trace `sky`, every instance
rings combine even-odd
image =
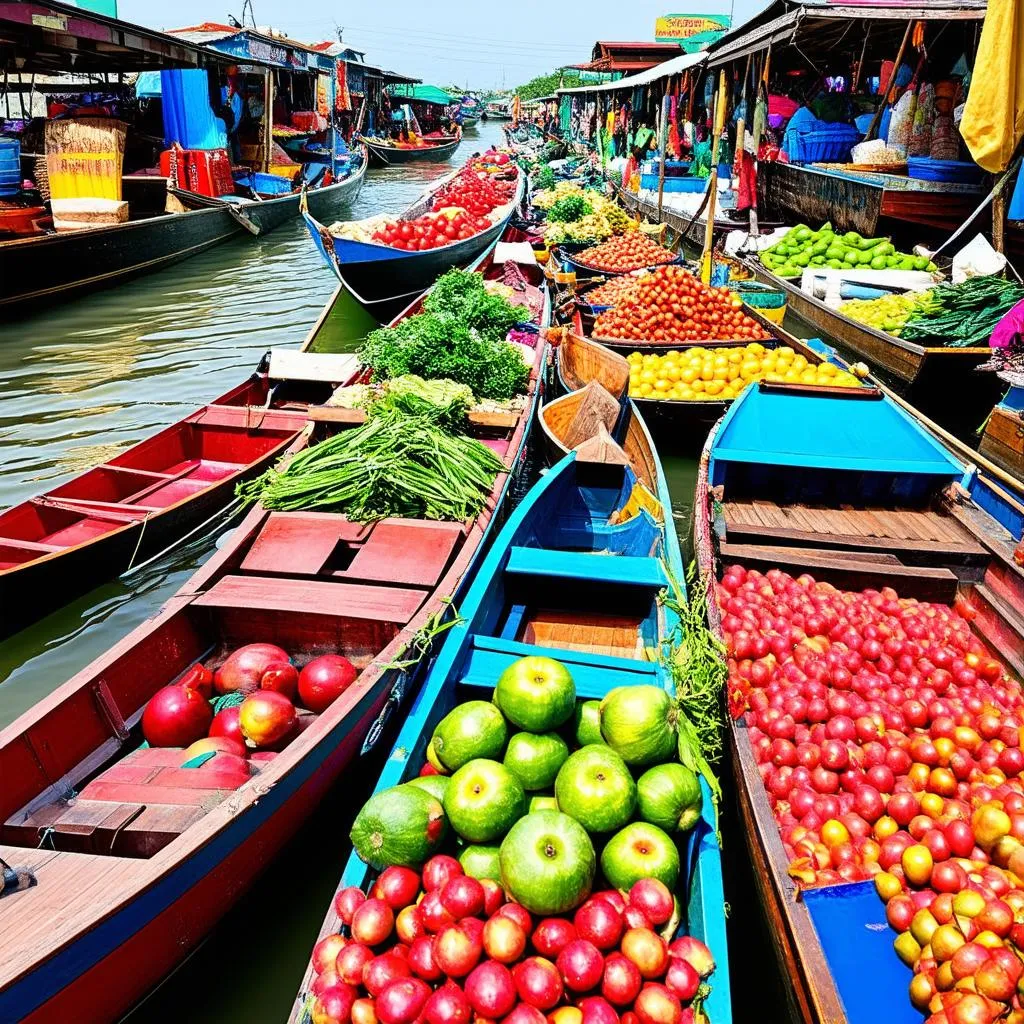
[[[595,40],[653,41],[655,19],[666,14],[728,14],[733,7],[734,24],[745,20],[765,6],[764,0],[663,0],[591,0],[583,5],[577,0],[518,0],[490,3],[479,0],[387,0],[357,4],[326,0],[251,0],[257,25],[269,25],[300,40],[312,42],[335,37],[340,27],[345,44],[366,52],[367,61],[440,85],[456,84],[479,89],[513,87],[565,64],[588,62]],[[227,22],[228,13],[241,20],[242,0],[179,0],[167,5],[149,0],[119,0],[119,17],[161,30],[207,21]]]

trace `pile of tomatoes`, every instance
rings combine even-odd
[[[845,593],[805,575],[796,579],[775,568],[764,574],[735,565],[728,568],[717,593],[729,656],[729,706],[735,718],[746,714],[748,733],[790,863],[789,874],[802,886],[818,886],[872,878],[896,937],[893,949],[914,974],[908,977],[910,1001],[934,1024],[1024,1020],[1020,989],[1024,951],[1024,705],[1021,689],[969,628],[975,610],[961,600],[955,608],[900,598],[890,588]]]
[[[640,279],[634,276],[623,276],[610,278],[598,287],[587,292],[583,297],[591,306],[614,306],[626,296],[637,284]]]
[[[620,298],[615,307],[600,314],[594,325],[594,337],[659,342],[686,342],[710,340],[761,340],[771,337],[766,330],[742,311],[742,300],[724,287],[709,287],[680,266],[666,266],[640,278],[636,285]]]
[[[459,212],[451,219],[443,213],[427,214],[410,221],[400,221],[378,230],[372,236],[376,242],[407,251],[417,251],[437,248],[470,238],[491,226],[486,217]]]
[[[591,268],[611,273],[624,273],[674,262],[676,258],[674,253],[654,242],[640,231],[629,231],[622,235],[614,236],[604,243],[588,248],[578,254],[574,259],[581,264]]]
[[[475,216],[483,216],[510,202],[514,196],[515,189],[514,182],[497,180],[492,176],[482,176],[475,171],[464,169],[446,185],[436,193],[432,208],[436,212],[449,207],[458,207]]]

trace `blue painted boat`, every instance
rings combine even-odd
[[[384,321],[433,284],[438,277],[453,267],[466,267],[492,247],[502,236],[513,213],[521,201],[526,183],[526,175],[518,171],[516,195],[499,213],[492,226],[472,237],[431,250],[411,252],[381,245],[336,237],[307,211],[302,213],[308,230],[321,256],[349,293],[379,320]],[[452,178],[455,174],[444,177],[399,216],[403,219],[414,219],[431,209],[434,194]]]
[[[698,469],[694,521],[696,555],[701,572],[709,582],[729,562],[764,571],[775,566],[796,577],[803,573],[846,590],[893,587],[900,596],[953,604],[1000,659],[1019,675],[1024,669],[1024,570],[1013,561],[1013,542],[999,524],[967,495],[972,473],[907,411],[886,397],[860,402],[849,397],[817,396],[758,386],[737,399],[709,437]],[[802,889],[788,871],[789,861],[757,763],[747,723],[739,721],[731,729],[731,752],[739,810],[779,969],[791,980],[787,1018],[806,1022],[847,1021],[852,1024],[920,1024],[921,1016],[906,996],[911,973],[895,955],[883,905],[870,881],[843,882]],[[720,611],[714,603],[708,610],[712,626],[725,641]]]
[[[668,636],[675,620],[657,598],[668,583],[665,566],[682,586],[683,568],[678,541],[672,524],[667,483],[641,418],[627,405],[624,446],[637,466],[587,461],[574,452],[566,455],[533,487],[506,522],[458,607],[461,620],[449,633],[396,742],[376,787],[379,791],[418,775],[435,726],[454,706],[467,699],[488,698],[500,673],[513,661],[528,654],[548,655],[568,665],[581,699],[602,698],[612,687],[636,683],[672,687],[666,667],[644,655]],[[730,995],[721,863],[710,792],[703,780],[704,816],[684,841],[685,878],[679,893],[684,912],[681,929],[704,941],[713,952],[717,966],[706,1008],[714,1024],[731,1022]],[[369,887],[375,874],[352,852],[339,887]],[[636,498],[637,484],[652,473],[655,500],[622,522],[616,514]],[[306,1004],[314,976],[308,971],[293,1007],[292,1021],[306,1021]],[[341,927],[332,903],[320,935],[335,933]]]

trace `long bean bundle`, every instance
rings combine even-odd
[[[1005,313],[1024,297],[1024,287],[1012,281],[997,277],[970,278],[959,284],[942,284],[933,288],[927,308],[912,312],[900,335],[906,340],[950,347],[968,347],[986,344],[996,326]]]
[[[246,500],[262,502],[269,509],[282,511],[317,510],[343,513],[354,521],[368,522],[391,516],[437,520],[462,521],[476,516],[482,509],[496,477],[505,467],[493,451],[475,439],[460,435],[452,436],[422,417],[410,417],[392,408],[370,417],[362,426],[342,432],[296,455],[281,470],[273,469],[252,482],[240,484],[237,493]]]

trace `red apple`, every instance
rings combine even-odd
[[[561,977],[554,963],[547,959],[538,956],[528,958],[514,968],[513,977],[519,998],[525,1003],[542,1011],[551,1010],[561,999],[564,991]]]
[[[311,959],[315,972],[320,974],[329,969],[334,971],[338,955],[348,943],[347,939],[339,934],[330,934],[319,940],[314,947]]]
[[[442,972],[434,960],[433,949],[433,938],[429,936],[422,936],[415,939],[410,945],[407,959],[411,969],[417,976],[427,981],[436,981],[442,976]]]
[[[642,989],[634,1005],[634,1010],[641,1024],[679,1024],[682,1020],[682,1008],[676,995],[665,986],[657,983],[649,983]]]
[[[335,897],[335,909],[342,922],[347,925],[351,924],[355,910],[366,900],[366,896],[361,889],[355,886],[350,886],[338,892]]]
[[[505,900],[505,892],[499,883],[493,879],[485,878],[479,880],[485,895],[484,912],[485,916],[489,917],[495,914]]]
[[[603,972],[604,962],[601,952],[590,941],[578,939],[565,946],[559,954],[556,963],[566,987],[575,992],[585,992],[593,988],[600,982]]]
[[[516,922],[504,915],[495,915],[484,924],[482,935],[482,944],[487,955],[494,960],[506,964],[513,963],[520,958],[525,950],[527,939],[526,934]]]
[[[418,905],[420,910],[424,925],[427,931],[431,933],[437,933],[456,921],[441,902],[439,890],[431,888],[424,896]]]
[[[608,1001],[599,996],[591,996],[581,999],[578,1005],[582,1014],[582,1024],[619,1024],[618,1014]]]
[[[672,894],[666,885],[656,878],[643,878],[634,883],[629,893],[629,904],[640,909],[654,926],[663,925],[671,919],[674,909],[674,902]]]
[[[399,866],[389,866],[379,875],[372,892],[373,897],[383,899],[395,912],[414,904],[420,891],[420,877],[416,872],[408,868]]]
[[[563,948],[578,937],[575,928],[571,922],[563,918],[546,918],[539,922],[532,935],[532,942],[537,951],[543,956],[550,958],[556,958]]]
[[[615,1006],[627,1006],[633,1003],[642,986],[642,978],[636,966],[627,957],[615,951],[606,958],[601,986],[601,995]]]
[[[635,928],[630,930],[622,937],[621,952],[635,964],[642,977],[648,980],[660,977],[666,970],[668,958],[667,948],[661,937],[649,929]]]
[[[452,981],[448,981],[433,992],[424,1007],[424,1017],[428,1024],[469,1024],[472,1018],[472,1009],[466,996],[462,989]]]
[[[491,1020],[497,1020],[510,1013],[517,1000],[517,991],[511,972],[503,965],[493,961],[487,961],[474,968],[467,978],[465,984],[465,992],[473,1011],[481,1017]]]
[[[352,1007],[356,993],[354,988],[347,984],[339,984],[322,991],[320,995],[316,996],[310,1009],[310,1014],[313,1024],[345,1024],[349,1021]]]
[[[476,937],[465,927],[460,924],[448,925],[434,937],[433,953],[434,961],[444,974],[451,978],[461,978],[469,974],[478,963],[482,954],[482,941]]]
[[[357,942],[350,942],[342,949],[337,958],[336,965],[336,970],[342,981],[352,985],[361,985],[364,967],[374,959],[374,955],[368,946]]]
[[[436,855],[426,862],[422,870],[422,877],[424,889],[428,892],[439,889],[452,878],[464,873],[462,868],[457,859],[447,855]]]
[[[617,946],[624,929],[622,916],[608,901],[597,899],[589,899],[576,912],[573,923],[579,938],[589,941],[599,949],[606,950]]]
[[[708,947],[701,941],[691,936],[681,936],[673,941],[669,947],[669,957],[680,957],[690,963],[696,970],[702,979],[706,979],[715,969],[714,957]]]
[[[463,874],[451,878],[440,888],[440,899],[442,904],[456,921],[480,914],[484,911],[485,895],[482,885],[477,879]]]
[[[418,905],[404,906],[397,914],[395,922],[395,931],[400,941],[409,945],[416,939],[426,935],[426,928]]]
[[[351,1008],[351,1024],[378,1024],[375,1008],[375,1001],[370,998],[363,997],[355,999]]]
[[[535,1008],[525,1003],[519,1003],[504,1020],[501,1024],[547,1024],[547,1019],[543,1013]]]
[[[373,958],[363,969],[362,983],[371,996],[377,997],[391,982],[401,978],[410,978],[412,973],[409,965],[405,959],[390,951]]]
[[[422,979],[409,977],[398,979],[389,983],[377,997],[375,1007],[376,1014],[382,1024],[412,1024],[418,1018],[431,994],[431,988]]]
[[[668,969],[665,978],[665,985],[684,1003],[688,1003],[695,997],[701,982],[700,976],[694,967],[686,960],[680,957],[670,957]]]
[[[353,915],[350,928],[354,939],[369,946],[375,946],[385,941],[391,933],[394,926],[394,914],[390,906],[383,899],[371,898],[360,904]]]
[[[533,928],[533,922],[530,913],[520,904],[513,902],[507,902],[498,909],[497,913],[510,918],[518,923],[525,933],[529,935]]]

